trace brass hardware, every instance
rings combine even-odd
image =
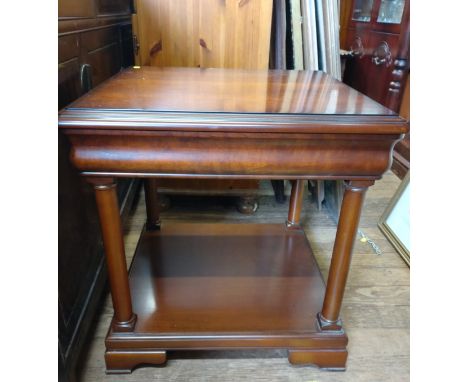
[[[379,46],[374,50],[373,54],[372,61],[376,66],[379,66],[385,63],[386,67],[389,67],[393,61],[391,51],[389,46],[387,42],[383,41],[379,44]]]
[[[362,40],[359,36],[355,36],[354,40],[350,47],[351,54],[353,57],[357,57],[362,58],[362,57],[364,54],[364,49],[363,45]]]
[[[82,91],[85,93],[92,89],[93,85],[92,84],[92,68],[90,64],[83,64],[80,69],[80,80]]]
[[[140,45],[138,41],[138,37],[135,35],[133,35],[133,45],[134,55],[137,56],[139,52]]]

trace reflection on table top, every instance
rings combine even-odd
[[[223,69],[174,68],[141,67],[126,69],[97,87],[72,104],[70,108],[112,109],[153,111],[249,113],[274,113],[356,115],[380,115],[387,116],[396,115],[392,111],[323,72],[311,71],[249,70]]]

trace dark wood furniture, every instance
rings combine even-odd
[[[352,57],[346,58],[346,67],[343,78],[344,82],[394,111],[399,113],[410,67],[409,47],[410,39],[410,0],[344,0],[341,6],[342,15],[340,36],[341,48],[351,52]],[[409,140],[395,149],[395,161],[392,170],[399,175],[406,173],[409,166]],[[342,20],[345,16],[348,20]]]
[[[395,113],[321,72],[266,71],[142,67],[123,71],[82,97],[59,114],[59,128],[69,139],[73,148],[71,160],[94,189],[102,229],[114,309],[114,316],[106,340],[106,364],[108,373],[124,373],[143,363],[165,363],[167,350],[181,349],[286,348],[292,364],[313,364],[324,368],[345,369],[348,340],[339,315],[365,191],[390,167],[393,146],[407,130],[407,123]],[[156,197],[157,178],[175,177],[202,179],[293,179],[289,213],[285,224],[189,224],[160,222]],[[327,284],[323,280],[300,223],[300,214],[304,184],[307,179],[344,179],[346,186]],[[115,184],[117,178],[146,178],[147,223],[144,228],[129,273],[127,269]]]
[[[350,13],[350,17],[346,31],[346,42],[343,48],[352,52],[353,57],[347,61],[343,81],[349,85],[396,112],[399,110],[409,66],[409,0],[354,0],[354,5]],[[400,9],[401,13],[395,12],[389,17],[382,9],[391,4],[401,4],[401,8],[394,6],[395,10]]]
[[[70,148],[68,141],[60,131],[58,137],[58,195],[58,345],[59,375],[60,381],[76,381],[76,368],[78,359],[105,287],[106,277],[103,246],[101,240],[98,216],[93,194],[69,160]],[[60,110],[98,84],[133,63],[130,5],[132,1],[59,0],[58,37],[58,106]],[[118,198],[122,219],[124,219],[134,198],[139,182],[131,179],[118,181]]]
[[[410,131],[405,135],[404,139],[396,144],[394,150],[394,156],[392,166],[392,170],[400,179],[404,179],[410,168]],[[402,101],[400,107],[399,114],[409,122],[410,120],[410,73],[408,76],[403,94]]]

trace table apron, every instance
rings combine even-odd
[[[402,135],[315,134],[299,136],[251,136],[187,134],[159,134],[138,136],[134,134],[79,134],[67,133],[72,143],[71,161],[81,172],[87,175],[140,176],[219,178],[296,178],[377,179],[391,166],[393,146],[401,139]]]

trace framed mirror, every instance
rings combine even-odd
[[[409,170],[386,209],[378,222],[378,226],[382,232],[407,264],[410,265],[410,173]]]

